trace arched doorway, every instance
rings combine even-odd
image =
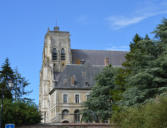
[[[75,110],[74,113],[74,121],[75,123],[79,123],[80,121],[80,111],[79,110]]]

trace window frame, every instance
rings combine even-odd
[[[62,95],[62,98],[63,98],[63,104],[67,104],[68,103],[68,94],[65,93]],[[66,100],[65,100],[65,96],[66,96]],[[66,101],[66,102],[65,102]]]
[[[65,52],[65,48],[62,48],[61,51],[61,60],[65,60],[66,58]]]
[[[64,109],[63,111],[62,109],[62,119],[64,119],[68,114],[69,116],[69,110],[68,109]],[[65,112],[66,112],[66,113],[65,114]]]
[[[52,50],[52,60],[57,60],[57,54],[58,56],[57,51],[57,50],[58,49],[54,48]]]
[[[74,99],[76,101],[73,101],[77,104],[81,103],[80,102],[80,94],[75,94]],[[77,99],[76,95],[77,97],[78,95],[78,101]]]

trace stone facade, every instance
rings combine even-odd
[[[59,27],[55,27],[53,31],[49,30],[46,34],[44,43],[43,54],[43,58],[42,67],[40,73],[40,79],[39,102],[39,108],[42,113],[43,117],[42,123],[79,123],[81,119],[80,113],[83,108],[82,103],[87,100],[92,86],[95,84],[94,78],[103,68],[109,64],[111,64],[114,66],[120,66],[124,60],[124,55],[125,57],[126,52],[114,51],[108,51],[86,50],[79,50],[71,49],[70,44],[70,36],[69,32],[59,31]]]

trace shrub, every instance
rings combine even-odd
[[[16,126],[23,125],[27,125],[39,123],[41,120],[41,116],[40,112],[39,112],[37,107],[34,103],[30,102],[18,101],[12,102],[9,100],[5,100],[4,105],[3,117],[3,121],[4,123],[2,124],[10,123],[14,123]]]
[[[158,98],[152,102],[147,103],[144,105],[135,106],[131,107],[128,108],[128,107],[120,109],[120,111],[114,112],[111,120],[114,124],[115,123],[121,127],[119,128],[167,128],[167,97],[165,96],[163,97]]]

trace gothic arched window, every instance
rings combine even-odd
[[[57,60],[57,52],[56,48],[53,48],[52,53],[52,60]]]
[[[63,47],[61,50],[61,60],[65,60],[65,51]]]

